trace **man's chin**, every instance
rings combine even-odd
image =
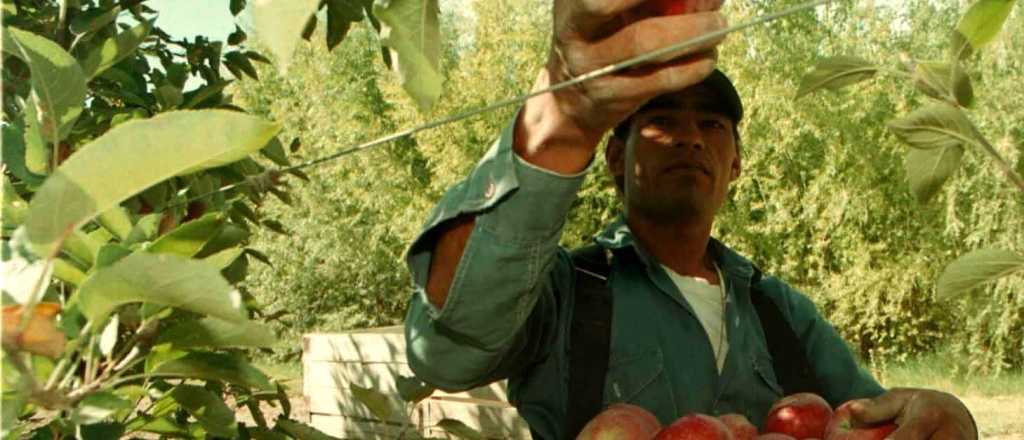
[[[629,215],[638,215],[650,222],[665,224],[673,224],[706,217],[710,214],[713,215],[713,209],[708,201],[698,200],[692,197],[681,197],[663,198],[659,200],[645,200],[639,203],[630,203]]]

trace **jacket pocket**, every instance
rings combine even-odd
[[[606,380],[604,395],[606,404],[623,402],[635,404],[649,408],[662,407],[666,401],[666,397],[675,406],[664,370],[664,364],[662,352],[656,349],[620,356],[609,360],[609,370]]]

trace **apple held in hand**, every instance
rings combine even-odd
[[[782,433],[793,437],[798,440],[817,438],[824,438],[826,429],[832,417],[833,412],[829,404],[821,397],[812,393],[797,393],[783,398],[776,402],[770,410],[764,425],[764,431],[772,433]]]
[[[678,15],[687,13],[686,2],[691,0],[649,0],[650,7],[660,15],[664,16],[667,15]]]
[[[827,428],[825,440],[882,440],[899,427],[895,424],[890,422],[881,424],[861,427],[855,427],[852,419],[853,415],[850,406],[852,402],[847,402],[837,408],[833,417]]]
[[[733,436],[734,440],[754,440],[758,435],[758,430],[746,417],[740,414],[726,414],[718,417],[727,427]]]
[[[654,415],[639,406],[622,403],[611,405],[588,422],[578,436],[576,440],[648,440],[654,437],[661,428],[661,424]]]
[[[690,414],[680,418],[660,431],[654,439],[657,440],[732,440],[733,436],[726,425],[716,418],[702,414]]]

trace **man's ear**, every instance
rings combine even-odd
[[[612,135],[609,139],[605,151],[605,157],[609,173],[616,180],[620,179],[624,176],[625,162],[626,141],[618,136]]]
[[[742,173],[742,159],[738,154],[734,159],[731,165],[730,172],[730,181],[734,181],[740,177]]]

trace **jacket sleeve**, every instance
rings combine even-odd
[[[766,291],[779,293],[776,300],[799,339],[816,376],[822,387],[821,394],[834,408],[849,400],[861,398],[872,398],[884,393],[885,389],[872,377],[870,373],[859,366],[851,350],[832,325],[819,313],[815,304],[805,295],[774,277],[766,277],[764,281],[769,286]]]
[[[510,376],[544,357],[556,337],[560,303],[559,293],[571,289],[571,266],[565,253],[558,245],[565,220],[585,173],[569,176],[560,175],[532,166],[518,157],[511,148],[514,123],[510,123],[469,176],[446,193],[430,215],[422,231],[410,247],[406,258],[415,285],[405,323],[406,351],[409,364],[418,377],[432,385],[444,390],[464,390]],[[425,290],[437,229],[446,222],[462,214],[476,214],[475,226],[465,248],[444,306],[440,310],[428,301]]]

